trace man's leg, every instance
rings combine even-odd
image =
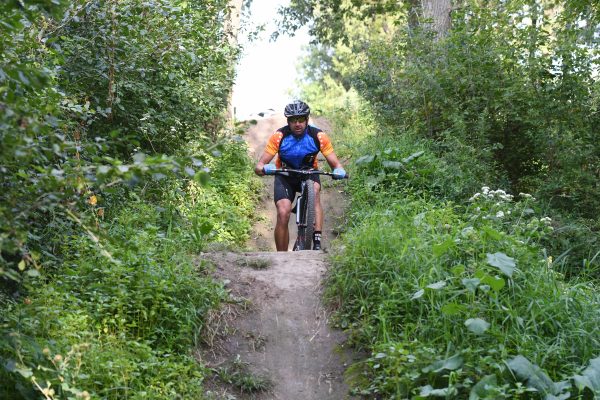
[[[289,243],[289,235],[288,224],[291,212],[292,203],[289,199],[285,198],[279,200],[276,202],[277,214],[277,220],[275,229],[274,234],[276,246],[277,251],[287,251]]]
[[[320,232],[322,228],[323,224],[323,211],[320,200],[320,183],[316,182],[314,182],[315,194],[315,219],[314,230]]]

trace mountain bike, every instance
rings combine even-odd
[[[315,218],[315,192],[313,175],[322,175],[333,176],[332,173],[319,170],[309,169],[274,169],[269,175],[295,176],[301,179],[300,187],[301,189],[299,194],[296,198],[295,203],[292,207],[292,212],[296,213],[296,223],[298,231],[296,242],[293,247],[293,251],[310,250],[313,238]]]

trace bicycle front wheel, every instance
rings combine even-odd
[[[304,225],[303,233],[302,238],[298,237],[302,242],[303,248],[307,250],[311,249],[314,231],[315,215],[315,194],[314,181],[309,178],[306,182],[306,198],[304,202],[303,209],[304,220],[302,225]],[[299,236],[300,234],[300,228],[299,230]]]

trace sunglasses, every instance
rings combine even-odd
[[[288,123],[302,122],[306,122],[308,118],[305,116],[297,116],[293,117],[290,117],[287,119]]]

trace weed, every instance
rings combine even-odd
[[[271,266],[271,262],[269,259],[265,258],[254,257],[254,258],[245,257],[237,260],[237,264],[240,266],[250,268],[257,270],[263,270],[268,268]]]
[[[239,354],[229,365],[217,368],[214,371],[221,381],[234,386],[242,393],[249,393],[267,391],[272,387],[271,381],[265,377],[258,376],[250,372],[249,365],[248,363],[242,361]]]
[[[266,337],[259,333],[250,332],[246,332],[244,336],[250,345],[253,351],[260,351],[265,348],[264,347],[266,343]]]

